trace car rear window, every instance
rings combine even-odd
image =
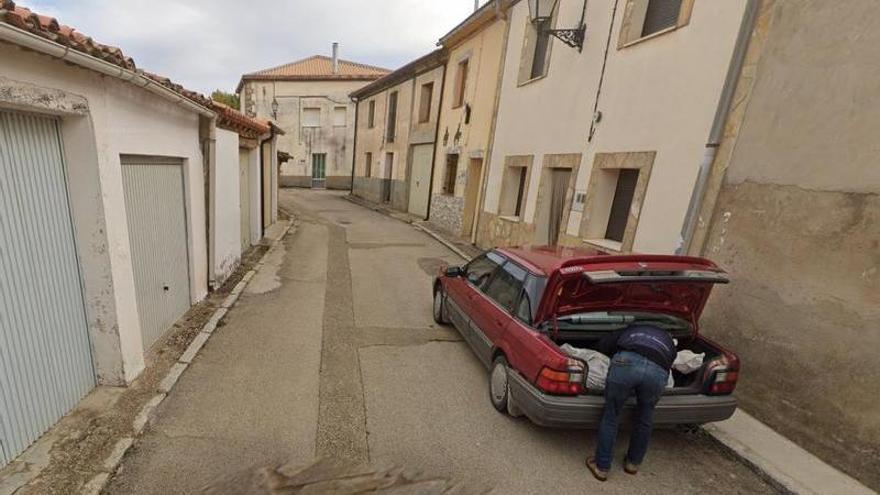
[[[490,281],[485,291],[487,295],[508,311],[513,311],[527,274],[526,270],[513,263],[507,262],[496,274]]]

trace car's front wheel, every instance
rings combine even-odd
[[[498,411],[504,413],[508,412],[509,391],[508,376],[508,362],[504,356],[498,356],[494,361],[489,376],[489,392],[490,400],[494,408]]]
[[[435,322],[441,325],[445,325],[449,322],[446,314],[444,297],[442,288],[438,287],[434,292],[433,309],[433,318]]]

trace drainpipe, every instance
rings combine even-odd
[[[216,233],[216,186],[215,182],[216,168],[216,122],[214,118],[199,116],[199,130],[203,160],[204,196],[206,215],[205,231],[206,235],[208,268],[207,273],[207,287],[212,291],[216,289],[215,268],[215,250],[214,241]]]
[[[426,222],[430,217],[436,164],[439,135],[439,131],[443,109],[443,105],[445,90],[445,84],[446,68],[449,61],[448,60],[443,63],[443,69],[441,77],[441,84],[439,101],[438,105],[437,120],[435,127],[434,139],[432,156],[431,171],[429,185],[427,213],[424,219]]]
[[[350,190],[350,196],[354,196],[354,191],[355,173],[357,157],[357,145],[359,121],[358,122],[359,112],[359,100],[355,97],[351,97],[351,101],[355,103],[355,119],[353,143],[352,147],[353,151]]]
[[[700,210],[702,209],[708,178],[717,154],[717,150],[723,138],[723,132],[741,71],[760,5],[760,0],[748,0],[742,20],[724,84],[714,118],[706,148],[682,227],[676,254],[684,254],[690,250]]]

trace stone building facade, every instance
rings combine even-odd
[[[334,45],[334,57],[315,56],[276,67],[243,75],[237,90],[243,110],[247,115],[275,121],[286,133],[278,139],[278,150],[290,154],[290,159],[280,167],[280,183],[282,187],[309,187],[337,189],[349,189],[351,185],[351,168],[353,152],[355,113],[354,105],[347,95],[389,72],[383,68],[338,59]]]

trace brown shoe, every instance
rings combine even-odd
[[[632,475],[636,475],[637,474],[639,469],[639,465],[631,463],[628,459],[624,458],[624,471],[628,474]]]
[[[609,472],[599,469],[597,465],[594,458],[588,458],[586,461],[586,465],[587,467],[595,478],[600,481],[603,482],[607,481],[608,473]]]

